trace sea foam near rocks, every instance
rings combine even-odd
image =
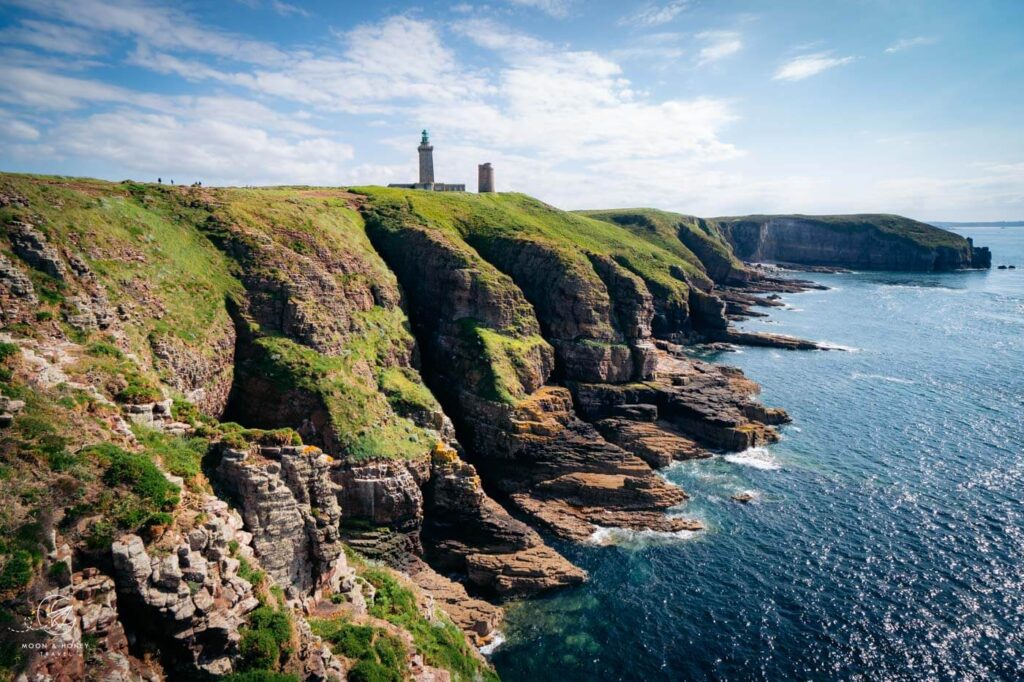
[[[763,470],[779,470],[781,465],[768,449],[763,447],[752,447],[741,452],[724,456],[725,460],[731,463]]]
[[[682,530],[671,532],[666,531],[638,530],[614,527],[604,527],[598,526],[588,539],[588,544],[603,546],[618,546],[633,549],[639,549],[647,546],[665,544],[689,540],[699,535],[701,531],[687,530]]]

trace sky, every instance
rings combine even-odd
[[[499,191],[522,191],[565,209],[649,206],[703,216],[778,213],[886,212],[928,220],[1024,220],[1024,0],[641,0],[492,0],[488,2],[236,0],[0,0],[0,170],[211,185],[311,184],[337,186],[416,181],[420,129],[430,130],[437,180],[475,187],[477,163],[492,162]]]

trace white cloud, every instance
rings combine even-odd
[[[698,63],[702,65],[718,61],[739,52],[743,46],[741,35],[735,31],[704,31],[696,36],[704,45],[699,52]]]
[[[0,109],[0,135],[6,140],[5,144],[9,144],[13,141],[18,142],[34,142],[42,136],[37,127],[27,122],[22,118],[6,110]]]
[[[736,117],[727,101],[708,98],[685,100],[652,101],[636,91],[617,63],[591,51],[575,51],[514,33],[495,24],[476,22],[455,27],[482,46],[495,51],[502,64],[497,70],[492,89],[460,102],[457,107],[439,106],[427,101],[417,107],[417,120],[433,120],[432,128],[480,149],[530,155],[534,168],[540,163],[554,166],[608,164],[631,159],[662,159],[674,164],[712,162],[736,157],[740,151],[719,139],[720,131]],[[626,182],[626,178],[618,176],[614,182]]]
[[[309,17],[310,13],[301,7],[277,0],[273,0],[272,7],[277,13],[283,16],[294,15],[305,17]]]
[[[675,0],[665,3],[648,3],[632,14],[621,19],[620,25],[634,26],[646,28],[659,26],[670,22],[686,9],[688,5],[688,0]]]
[[[799,81],[818,74],[829,69],[848,64],[855,60],[853,56],[835,57],[826,52],[804,55],[791,59],[778,68],[772,80]]]
[[[626,45],[612,51],[609,56],[621,61],[642,60],[658,68],[665,68],[677,61],[687,53],[683,46],[687,36],[677,32],[656,32],[642,34]]]
[[[86,56],[96,55],[102,52],[95,36],[90,32],[77,27],[24,18],[18,25],[0,30],[0,41],[9,44],[21,44],[63,54]]]
[[[9,104],[53,110],[70,110],[95,102],[129,104],[159,109],[168,103],[165,97],[141,93],[94,80],[73,78],[37,69],[17,66],[5,69],[0,74],[0,93],[5,93],[5,99]]]
[[[574,0],[507,0],[510,4],[521,6],[535,8],[553,17],[559,18],[563,18],[568,15],[570,8],[574,4]]]
[[[159,49],[188,51],[261,64],[280,63],[285,54],[271,44],[253,40],[227,32],[203,27],[181,11],[162,5],[152,4],[143,0],[7,0],[38,14],[62,21],[79,28],[103,33],[110,40],[110,34],[134,38]]]
[[[84,156],[109,162],[132,173],[176,179],[180,182],[191,182],[198,179],[207,184],[276,184],[337,182],[346,175],[345,166],[354,156],[352,146],[327,138],[307,138],[293,139],[275,135],[262,128],[204,115],[179,116],[122,109],[62,123],[50,133],[50,142],[64,154]]]
[[[935,38],[920,36],[911,38],[901,39],[885,49],[885,53],[894,53],[915,47],[933,44],[936,42]]]

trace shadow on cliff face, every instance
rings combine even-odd
[[[299,432],[305,443],[317,446],[329,453],[337,453],[339,449],[338,439],[334,433],[327,407],[319,396],[312,392],[292,385],[276,366],[268,349],[257,344],[249,322],[243,315],[237,301],[228,296],[225,303],[235,327],[235,373],[222,420],[236,422],[244,427],[265,429],[292,428]]]

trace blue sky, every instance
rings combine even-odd
[[[476,163],[493,162],[499,189],[527,192],[563,208],[651,206],[708,216],[762,212],[896,212],[923,219],[1022,219],[1024,211],[1024,2],[855,0],[808,1],[666,0],[615,2],[576,0],[493,0],[487,3],[240,0],[162,2],[158,0],[0,0],[0,170],[219,184],[376,184],[413,181],[419,129],[432,131],[438,180],[475,185]]]

